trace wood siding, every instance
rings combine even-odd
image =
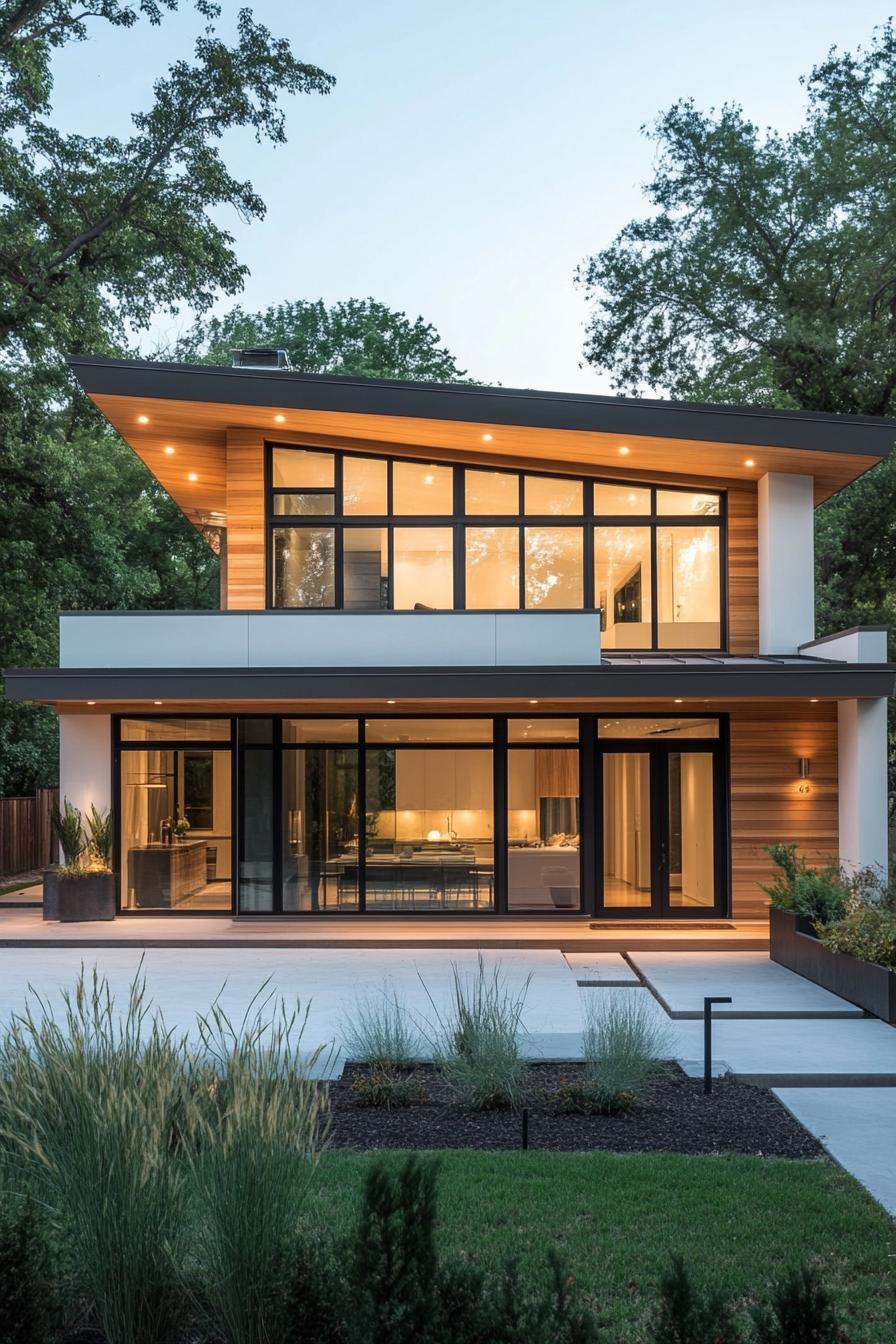
[[[226,609],[253,610],[265,608],[265,526],[264,440],[252,430],[229,429],[227,433],[227,550]]]
[[[732,707],[730,729],[732,916],[740,919],[764,916],[768,902],[758,883],[769,881],[775,870],[765,848],[773,842],[796,842],[809,862],[822,862],[838,855],[838,793],[837,708],[836,703],[810,704],[793,702]],[[801,782],[797,771],[801,756],[810,759],[810,778]],[[800,793],[800,784],[808,785],[808,793]]]
[[[759,649],[758,568],[758,491],[756,485],[729,487],[728,492],[728,647],[731,653],[742,655],[757,654]]]

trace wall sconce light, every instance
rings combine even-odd
[[[800,757],[798,763],[798,776],[800,780],[798,791],[801,795],[806,795],[810,793],[810,785],[808,781],[810,773],[810,759],[805,757]]]

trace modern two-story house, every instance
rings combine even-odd
[[[80,358],[70,361],[79,383],[193,523],[221,538],[221,611],[62,613],[59,668],[7,671],[7,695],[54,705],[60,717],[61,792],[78,805],[113,808],[121,915],[441,915],[680,920],[762,916],[771,841],[796,841],[810,858],[838,857],[850,867],[887,864],[886,705],[895,683],[881,628],[814,638],[813,508],[890,454],[896,424],[880,420],[466,386],[444,386],[297,374],[257,351],[253,367],[218,368]]]

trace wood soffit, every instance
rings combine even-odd
[[[398,455],[431,457],[435,460],[555,471],[559,474],[592,473],[612,478],[641,479],[700,487],[754,486],[765,472],[814,475],[816,503],[820,503],[880,461],[881,457],[855,453],[710,442],[701,440],[385,415],[90,393],[95,404],[194,524],[226,525],[226,445],[229,432],[245,444],[247,437],[371,452],[393,452]]]

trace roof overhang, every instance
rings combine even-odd
[[[269,438],[309,437],[335,446],[342,443],[413,453],[425,452],[504,463],[548,462],[560,470],[602,469],[607,474],[696,481],[755,481],[768,471],[813,475],[818,503],[888,456],[896,440],[896,422],[869,417],[841,416],[465,385],[427,384],[297,373],[77,357],[68,361],[81,386],[195,524],[226,513],[225,458],[227,429],[256,429]]]
[[[528,668],[338,668],[140,669],[127,668],[6,670],[7,698],[82,709],[88,700],[119,710],[131,705],[152,713],[152,702],[217,704],[227,712],[238,712],[241,702],[274,704],[332,702],[382,706],[387,699],[404,703],[433,700],[499,702],[518,700],[524,705],[535,699],[542,703],[659,699],[854,698],[888,697],[896,691],[896,667],[890,664],[864,665],[807,662],[777,664],[757,661],[757,665],[663,666],[640,665],[592,668],[550,667]]]

